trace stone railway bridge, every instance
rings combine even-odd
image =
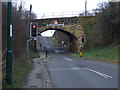
[[[80,47],[83,47],[84,43],[80,43],[81,39],[82,35],[83,36],[85,37],[83,28],[81,22],[81,20],[79,19],[84,18],[90,18],[92,17],[87,17],[83,16],[85,17],[72,17],[62,18],[58,18],[42,19],[38,19],[33,21],[33,22],[37,22],[38,24],[38,28],[39,34],[40,34],[45,31],[50,30],[57,30],[64,33],[70,37],[70,48],[72,52],[78,52],[80,51]],[[58,24],[53,23],[55,22],[56,20]]]

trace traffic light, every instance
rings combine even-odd
[[[32,31],[31,35],[32,37],[36,37],[37,31],[37,25],[36,24],[32,24]]]
[[[36,37],[38,32],[38,27],[37,23],[31,23],[30,26],[30,37]]]
[[[82,36],[82,43],[84,43],[84,36]]]

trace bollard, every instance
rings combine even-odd
[[[82,52],[80,52],[80,57],[82,57]]]
[[[81,46],[80,49],[80,54],[79,52],[80,56],[81,58],[83,53],[83,48]]]

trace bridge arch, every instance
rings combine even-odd
[[[50,30],[54,30],[59,31],[64,33],[69,37],[71,38],[69,39],[77,39],[77,37],[71,33],[63,29],[55,28],[48,28],[40,32],[40,34],[43,32]]]
[[[83,47],[85,43],[81,43],[81,39],[84,34],[84,38],[85,37],[84,30],[82,24],[83,19],[84,21],[84,17],[68,17],[70,18],[66,17],[68,18],[55,18],[41,19],[35,20],[33,21],[38,23],[38,33],[40,34],[45,31],[50,30],[56,30],[60,31],[64,33],[70,37],[71,49],[74,49],[72,50],[70,51],[79,52],[81,47]],[[56,20],[58,23],[59,24],[54,24],[53,21],[55,22]],[[59,25],[62,24],[64,25]],[[86,43],[86,40],[85,41]]]
[[[77,45],[76,47],[77,43],[78,40],[76,36],[66,30],[58,28],[47,28],[43,30],[40,32],[40,34],[46,31],[50,30],[54,30],[62,32],[67,35],[70,39],[70,47],[72,52],[76,52],[77,51],[77,47],[76,49]]]

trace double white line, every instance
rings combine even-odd
[[[89,68],[83,68],[97,74],[105,78],[109,78],[112,79],[112,76],[110,76],[106,74],[99,72]],[[81,68],[72,68],[70,69],[59,69],[60,70],[79,70]],[[72,59],[66,58],[64,58],[68,61],[74,61]],[[57,69],[57,70],[58,70],[58,69]]]
[[[83,68],[86,69],[99,75],[105,78],[110,78],[111,80],[112,77],[106,74],[98,72],[98,71],[93,70],[89,68]]]

